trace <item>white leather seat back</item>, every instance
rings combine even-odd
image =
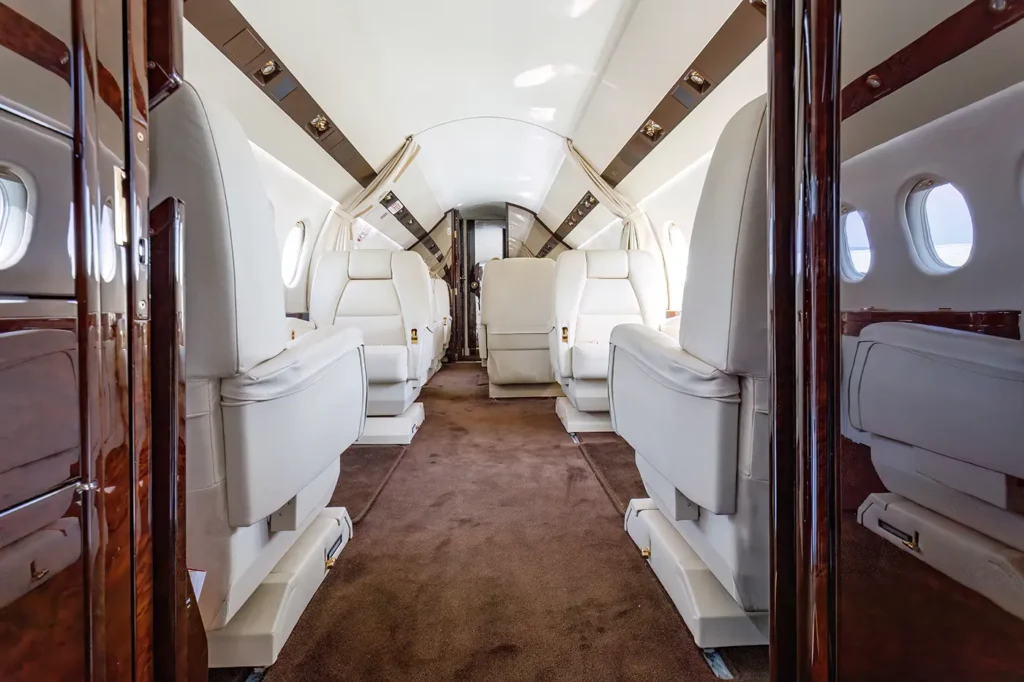
[[[494,385],[537,384],[551,384],[554,380],[550,354],[550,338],[554,323],[553,302],[556,263],[550,259],[514,258],[489,262],[484,273],[481,296],[481,317],[485,333],[489,382]]]
[[[548,334],[553,326],[555,263],[552,259],[511,258],[489,262],[484,275],[481,308],[482,321],[489,333],[502,334]]]
[[[184,84],[179,92],[155,110],[150,147],[160,149],[161,161],[153,166],[151,205],[156,206],[168,197],[186,198],[184,246],[188,348],[185,361],[187,378],[222,378],[234,376],[281,352],[288,341],[284,288],[279,278],[270,275],[281,270],[271,204],[264,188],[252,149],[240,125],[226,111],[202,99],[190,84]]]
[[[435,325],[434,293],[427,266],[416,252],[386,250],[358,250],[326,253],[321,259],[311,288],[310,319],[320,328],[332,326],[361,330],[364,337],[367,377],[369,383],[368,416],[394,416],[402,413],[410,406],[429,377],[436,355],[436,346],[432,330]]]
[[[578,343],[607,343],[613,328],[620,324],[637,323],[656,328],[664,318],[666,310],[664,287],[657,282],[656,264],[652,255],[645,251],[607,250],[567,251],[559,257],[555,302],[558,317],[568,319],[575,325],[575,338]]]
[[[554,301],[555,327],[552,333],[556,376],[563,383],[571,377],[581,380],[603,380],[607,379],[608,345],[612,329],[618,325],[634,323],[657,329],[666,315],[667,295],[663,278],[659,280],[658,270],[652,253],[636,250],[576,250],[563,253],[557,260]]]
[[[406,345],[408,337],[401,304],[393,276],[391,250],[367,250],[350,252],[333,252],[325,255],[321,260],[315,276],[310,305],[310,318],[319,326],[337,324],[361,329],[366,345]]]
[[[433,320],[432,286],[426,266],[417,253],[391,250],[360,250],[349,252],[342,251],[325,254],[321,260],[315,276],[310,303],[310,317],[318,326],[339,325],[362,329],[365,345],[410,345],[414,328],[419,338]]]
[[[686,351],[717,369],[731,374],[758,377],[768,377],[767,175],[767,141],[765,115],[765,98],[761,97],[743,107],[730,122],[720,138],[711,160],[696,214],[689,252],[685,293],[681,310],[680,345]]]

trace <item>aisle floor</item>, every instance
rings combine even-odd
[[[441,371],[422,393],[427,419],[388,483],[293,632],[277,663],[266,672],[265,682],[320,680],[638,680],[711,682],[716,679],[657,580],[623,530],[622,516],[604,491],[580,451],[558,421],[551,399],[492,401],[479,381],[480,367],[456,364]],[[767,648],[734,651],[730,665],[738,680],[766,679]]]

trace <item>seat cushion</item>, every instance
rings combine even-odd
[[[385,346],[366,346],[365,351],[368,383],[401,383],[409,380],[409,354],[407,346],[400,346],[389,345]]]
[[[577,379],[607,379],[608,373],[609,343],[591,342],[574,345],[572,349],[572,376]]]
[[[857,429],[1024,479],[1024,459],[1019,455],[1024,436],[1024,343],[956,330],[902,323],[881,323],[865,327],[858,341],[848,386],[849,421]]]

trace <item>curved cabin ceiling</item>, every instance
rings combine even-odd
[[[751,0],[301,0],[230,0],[373,169],[380,169],[408,135],[417,134],[422,150],[396,186],[396,195],[427,232],[451,208],[501,211],[506,201],[535,211],[551,230],[557,230],[589,188],[577,166],[565,162],[564,137],[569,137],[598,170],[606,169],[716,36]],[[1024,33],[1024,22],[928,74],[892,96],[850,118],[843,127],[843,156],[851,156],[1014,83],[1010,49]],[[359,184],[222,53],[189,25],[186,29],[186,76],[199,87],[217,88],[255,143],[342,204],[360,190]],[[748,36],[733,70],[625,176],[618,188],[637,203],[711,152],[726,121],[745,103],[766,91],[767,47]],[[933,0],[931,11],[896,6],[888,0],[862,0],[844,7],[842,81],[848,84],[968,4],[968,0]],[[581,246],[615,220],[600,204],[563,237],[572,246]],[[413,234],[381,207],[362,218],[404,248],[416,243]],[[186,16],[200,6],[209,0],[187,0]]]
[[[408,135],[423,132],[421,162],[438,202],[446,208],[510,201],[538,209],[564,156],[559,136],[571,136],[637,0],[446,0],[442,3],[404,0],[304,0],[283,5],[277,0],[235,0],[236,7],[271,46],[373,167],[380,168]]]

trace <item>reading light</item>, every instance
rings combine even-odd
[[[261,74],[266,78],[268,78],[274,74],[279,68],[276,62],[270,59],[260,70]]]
[[[645,136],[652,140],[657,140],[663,131],[663,127],[652,119],[650,119],[643,125],[642,131]]]
[[[700,86],[705,83],[705,79],[702,74],[696,71],[691,71],[687,76],[687,80],[688,80],[695,85]]]
[[[867,77],[866,81],[867,85],[873,89],[877,89],[881,87],[882,83],[880,77],[876,74],[872,74]]]
[[[323,133],[327,131],[330,126],[328,119],[322,114],[318,114],[315,118],[310,121],[310,126],[319,133]]]

